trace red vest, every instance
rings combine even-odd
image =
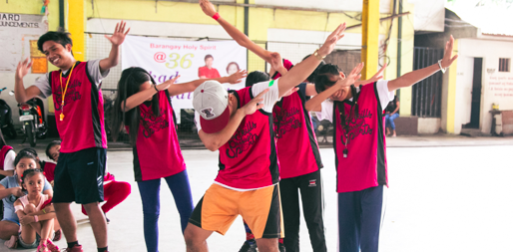
[[[318,147],[317,142],[309,113],[304,107],[306,100],[304,92],[296,92],[287,97],[282,97],[282,100],[275,105],[273,109],[274,125],[274,129],[277,145],[277,150],[280,167],[280,177],[284,179],[291,178],[311,173],[316,171],[323,166],[321,160]]]
[[[151,105],[141,104],[139,107],[141,119],[139,125],[136,145],[133,150],[134,160],[134,172],[136,181],[143,181],[167,177],[182,172],[186,167],[180,148],[175,126],[172,107],[168,92],[159,92],[159,98],[160,116],[154,116]]]
[[[5,157],[7,153],[11,150],[13,150],[13,147],[6,145],[4,145],[0,150],[0,170],[4,170]]]
[[[55,163],[46,161],[41,162],[41,164],[44,174],[48,181],[50,182],[54,180],[55,169],[56,165]]]
[[[260,110],[251,115],[245,116],[237,130],[229,141],[219,149],[220,156],[219,171],[218,175],[215,181],[227,186],[239,189],[254,189],[272,185],[279,181],[279,172],[273,135],[273,131],[272,114]],[[238,108],[242,107],[252,99],[251,89],[248,87],[243,89],[233,92],[238,101]]]
[[[333,141],[336,156],[337,178],[337,193],[350,192],[362,190],[380,185],[387,185],[387,172],[385,132],[385,126],[383,114],[383,109],[380,104],[376,87],[376,83],[362,86],[357,100],[359,109],[356,117],[354,111],[350,113],[350,109],[353,103],[349,101],[338,102],[334,102],[333,115],[333,120],[335,128]],[[338,106],[345,108],[345,116],[349,118],[349,130],[347,134],[348,143],[345,147],[346,133],[345,126],[342,125],[341,112]],[[344,157],[343,151],[347,148],[348,152],[347,157]]]
[[[61,71],[54,71],[50,73],[50,84],[52,88],[53,99],[55,108],[55,115],[57,127],[62,142],[60,151],[63,153],[71,153],[90,148],[107,148],[107,140],[104,125],[104,115],[103,104],[104,102],[101,90],[95,84],[88,72],[86,62],[77,62],[73,70],[72,74],[65,97],[64,107],[62,107],[62,96],[60,75]],[[62,90],[64,90],[70,73],[68,70],[67,75],[63,75],[62,82]],[[63,111],[65,116],[63,121],[60,120],[60,116]]]

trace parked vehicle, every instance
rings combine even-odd
[[[22,124],[23,130],[25,133],[25,138],[23,142],[29,141],[31,147],[36,147],[36,139],[45,139],[48,130],[46,121],[44,115],[44,104],[42,100],[38,98],[34,98],[23,104],[19,104],[20,121]]]
[[[17,135],[16,130],[13,123],[12,116],[12,111],[9,105],[2,99],[0,99],[0,127],[3,134],[5,136],[11,139],[15,139]],[[7,89],[4,86],[1,90],[0,88],[0,94]]]

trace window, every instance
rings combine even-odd
[[[500,58],[499,61],[499,72],[510,72],[510,58]]]

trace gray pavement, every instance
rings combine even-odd
[[[435,137],[396,138],[388,139],[389,188],[387,192],[387,207],[381,235],[382,239],[380,251],[388,252],[477,251],[513,251],[513,245],[509,240],[513,235],[513,216],[513,205],[510,200],[513,188],[510,184],[513,176],[513,138],[476,138],[439,136]],[[127,200],[109,212],[109,242],[111,251],[145,251],[145,246],[142,227],[142,207],[137,185],[133,180],[132,155],[131,151],[109,151],[109,171],[116,175],[117,180],[129,181],[132,185],[132,193]],[[204,150],[184,150],[183,154],[187,164],[194,200],[198,201],[214,179],[217,171],[217,153]],[[325,166],[323,172],[325,195],[325,219],[328,251],[337,251],[337,200],[333,149],[325,148],[320,152]],[[171,194],[164,182],[161,190],[160,251],[186,251],[179,223],[179,217]],[[214,234],[208,241],[211,251],[238,251],[245,237],[242,222],[239,217],[225,236]],[[89,224],[85,223],[78,226],[79,241],[83,244],[86,252],[96,252],[94,238]],[[307,230],[303,221],[301,229],[301,251],[311,251]],[[77,219],[84,219],[79,207],[74,205],[73,210]],[[8,250],[0,244],[0,252],[16,250]],[[39,155],[44,156],[43,148],[38,148]],[[57,244],[65,247],[64,239]]]

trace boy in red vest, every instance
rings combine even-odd
[[[339,240],[339,251],[350,252],[378,252],[380,228],[382,222],[384,210],[383,194],[388,183],[384,115],[383,111],[387,104],[394,99],[394,91],[404,87],[409,87],[439,71],[444,72],[458,56],[452,56],[454,38],[447,43],[444,57],[439,62],[428,67],[411,72],[391,81],[379,80],[374,83],[358,87],[354,85],[346,87],[344,74],[334,65],[327,64],[320,69],[315,81],[315,88],[319,94],[308,101],[306,106],[317,112],[319,120],[331,120],[335,126],[333,139],[336,158],[338,202]]]
[[[15,96],[18,103],[23,103],[37,96],[45,98],[53,94],[57,128],[62,141],[59,159],[55,172],[55,192],[53,201],[58,220],[68,243],[67,252],[79,252],[83,251],[76,234],[76,222],[70,208],[70,203],[74,201],[79,204],[83,204],[89,216],[99,252],[108,251],[107,242],[107,224],[99,203],[103,201],[103,182],[106,158],[107,142],[104,124],[103,97],[100,88],[102,79],[108,75],[110,69],[118,64],[119,58],[119,47],[123,42],[129,30],[125,30],[126,23],[122,22],[116,25],[113,36],[105,36],[112,43],[112,49],[108,58],[83,62],[76,61],[72,52],[72,42],[67,33],[61,32],[48,32],[38,39],[38,49],[45,54],[49,62],[61,69],[49,73],[36,81],[35,85],[25,88],[23,78],[29,71],[32,63],[27,60],[19,63],[16,71],[15,86]]]

